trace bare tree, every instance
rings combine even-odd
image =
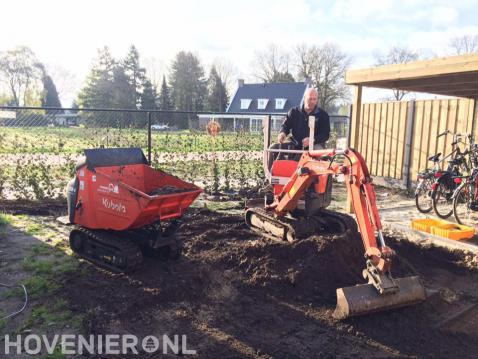
[[[216,58],[212,64],[216,69],[218,75],[221,80],[225,85],[227,89],[229,94],[233,94],[235,89],[237,85],[236,81],[239,76],[239,71],[235,65],[226,58]]]
[[[155,57],[147,57],[143,59],[142,64],[146,70],[147,77],[148,77],[154,87],[158,89],[161,87],[162,83],[163,76],[169,71],[165,63],[161,60]]]
[[[405,47],[394,46],[385,54],[379,54],[375,55],[376,59],[376,65],[378,66],[390,64],[398,64],[411,62],[419,59],[419,55],[417,52]],[[403,90],[393,89],[393,100],[401,101],[408,92]]]
[[[293,82],[294,79],[289,70],[291,62],[291,57],[289,53],[277,45],[275,44],[270,44],[266,49],[262,50],[256,51],[253,63],[253,75],[260,80],[267,83],[274,82]]]
[[[345,72],[350,63],[350,59],[336,44],[328,43],[321,46],[299,44],[295,49],[295,65],[296,65],[299,79],[312,82],[310,83],[319,90],[319,106],[330,110],[336,102],[342,100],[348,100],[350,95],[348,88],[345,83]]]
[[[470,53],[478,52],[478,34],[473,35],[464,35],[460,37],[455,37],[450,40],[450,46],[454,54],[458,55]]]
[[[0,80],[5,83],[9,91],[14,104],[17,106],[32,105],[32,102],[41,92],[42,65],[37,60],[31,49],[27,47],[18,47],[0,54]]]

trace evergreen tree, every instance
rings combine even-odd
[[[81,90],[78,97],[78,103],[83,108],[113,108],[114,106],[113,94],[114,80],[114,68],[116,67],[116,63],[110,53],[109,49],[105,46],[104,48],[98,51],[98,57],[94,62],[86,81],[86,85]]]
[[[228,102],[228,95],[225,83],[223,82],[216,69],[215,66],[212,66],[208,80],[207,84],[208,90],[206,105],[206,110],[214,112],[225,112]]]
[[[135,103],[130,91],[131,89],[128,76],[125,73],[124,68],[120,66],[116,66],[113,71],[113,81],[112,92],[113,100],[112,98],[113,108],[124,109],[128,109],[135,108]]]
[[[44,74],[42,78],[43,86],[43,91],[41,101],[41,107],[61,107],[61,103],[59,97],[56,87],[52,79],[48,74]]]
[[[143,87],[143,91],[141,95],[141,108],[144,109],[157,109],[157,93],[156,89],[152,84],[150,80],[146,79],[144,82]]]
[[[144,68],[140,66],[139,53],[135,46],[132,44],[127,55],[123,62],[124,71],[128,79],[129,84],[131,88],[131,95],[134,99],[135,108],[140,108],[141,104],[141,96],[146,79],[145,70]]]
[[[204,107],[204,102],[207,92],[206,82],[204,78],[204,71],[197,57],[189,52],[180,51],[176,56],[171,68],[170,80],[171,88],[171,97],[176,110],[189,111],[201,111]],[[181,116],[177,121],[178,127],[183,128],[191,127],[191,122],[192,116]]]
[[[159,96],[159,108],[162,110],[171,110],[173,107],[171,101],[170,94],[170,90],[168,86],[166,80],[166,78],[163,74],[163,79]]]

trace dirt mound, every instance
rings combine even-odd
[[[309,302],[316,300],[331,303],[335,301],[335,292],[338,287],[354,285],[358,282],[363,282],[361,272],[365,265],[363,258],[363,246],[359,236],[350,232],[340,236],[332,235],[312,237],[293,243],[266,240],[256,235],[246,226],[242,217],[236,216],[219,215],[209,211],[210,220],[205,231],[194,238],[190,245],[190,251],[197,253],[208,251],[208,257],[215,267],[240,270],[244,277],[247,284],[259,288],[265,288],[284,297],[299,299],[303,299]],[[183,232],[192,234],[196,229],[195,223],[184,226]],[[236,243],[231,242],[235,238],[240,238],[240,242]]]
[[[248,283],[257,287],[263,287],[284,297],[293,298],[297,300],[303,299],[307,301],[324,301],[332,304],[335,300],[335,292],[337,287],[353,285],[360,281],[360,273],[364,265],[361,253],[361,242],[348,232],[347,235],[339,236],[314,237],[295,243],[279,243],[261,242],[254,245],[243,247],[236,257],[231,258],[228,264],[232,267],[237,267],[246,275]]]

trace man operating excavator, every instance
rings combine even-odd
[[[318,91],[314,88],[308,88],[304,94],[303,104],[290,109],[282,125],[281,130],[278,136],[278,143],[272,144],[269,148],[275,150],[280,149],[295,150],[308,149],[309,145],[309,116],[315,116],[315,126],[314,149],[321,149],[325,148],[325,142],[329,139],[330,129],[329,114],[318,106]],[[272,167],[272,165],[278,154],[270,151],[268,159],[269,171]],[[299,160],[300,156],[295,156],[291,159]]]

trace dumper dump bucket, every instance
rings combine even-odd
[[[101,229],[124,230],[139,228],[155,222],[180,218],[202,191],[199,187],[159,170],[154,169],[149,166],[141,149],[137,148],[113,148],[111,149],[93,149],[85,150],[85,159],[77,165],[76,171],[77,191],[77,199],[70,202],[75,203],[73,222],[90,229]]]

